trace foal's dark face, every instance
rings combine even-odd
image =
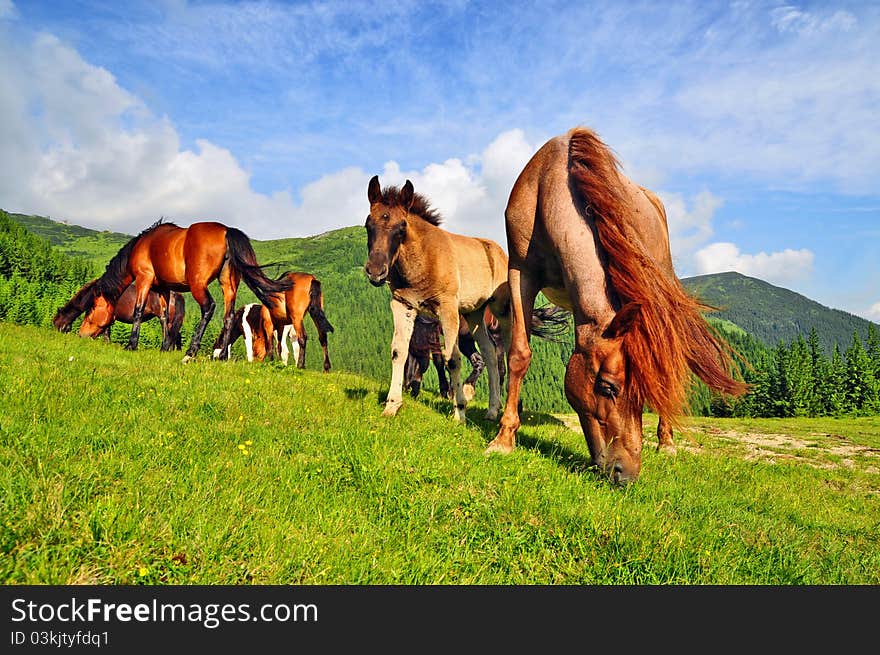
[[[413,195],[413,185],[408,179],[401,192],[401,203],[390,207],[385,201],[379,184],[378,175],[371,179],[368,189],[368,198],[370,202],[370,212],[365,223],[368,239],[368,258],[364,268],[371,284],[378,287],[385,283],[397,259],[399,248],[406,238],[407,218]]]

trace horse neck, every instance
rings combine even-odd
[[[441,229],[417,217],[410,217],[407,221],[407,233],[405,241],[401,244],[398,250],[398,256],[394,267],[403,279],[407,280],[412,285],[431,277],[431,273],[434,268],[431,262],[437,256],[431,244],[433,232]]]

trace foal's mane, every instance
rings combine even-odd
[[[673,422],[685,409],[690,370],[712,389],[734,395],[741,395],[749,387],[729,375],[736,354],[724,340],[719,338],[700,312],[707,306],[686,292],[676,277],[670,278],[646,251],[631,221],[631,203],[624,191],[616,157],[594,132],[586,128],[575,128],[569,132],[569,171],[586,203],[586,211],[594,220],[599,241],[607,256],[607,271],[612,286],[623,302],[640,303],[639,316],[625,336],[623,346],[629,372],[626,392],[636,403],[648,405],[661,416]]]
[[[413,214],[433,225],[438,226],[442,223],[442,217],[438,211],[430,205],[430,201],[420,193],[417,192],[413,194],[413,199],[409,209],[409,213]],[[385,186],[382,191],[383,199],[384,203],[390,207],[404,207],[404,203],[401,198],[402,194],[402,190],[396,186]]]
[[[171,222],[164,222],[164,218],[159,218],[156,222],[142,231],[126,243],[108,263],[104,273],[98,279],[93,288],[89,306],[93,303],[95,296],[102,295],[110,301],[115,302],[127,286],[123,281],[127,273],[128,260],[134,247],[139,240],[153,231],[161,225],[177,226]]]

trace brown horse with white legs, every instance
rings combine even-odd
[[[321,282],[312,274],[303,272],[286,272],[279,277],[277,281],[290,280],[293,286],[285,292],[268,294],[275,301],[272,306],[263,306],[259,309],[249,306],[249,311],[236,317],[228,343],[230,348],[239,336],[244,336],[248,360],[263,361],[268,351],[259,355],[252,345],[254,339],[262,339],[261,329],[266,333],[270,350],[274,340],[274,352],[287,366],[291,349],[297,368],[305,368],[305,357],[307,341],[304,320],[307,312],[312,319],[318,333],[318,339],[323,351],[323,372],[331,370],[328,346],[328,334],[335,330],[324,313],[324,299]],[[214,350],[215,357],[219,356],[219,337]],[[292,346],[288,350],[288,340]]]
[[[215,222],[196,222],[186,229],[160,220],[129,241],[109,262],[104,273],[83,296],[84,305],[89,310],[100,296],[114,308],[124,290],[133,282],[137,291],[131,333],[126,349],[133,350],[138,346],[140,325],[150,290],[190,292],[201,308],[201,318],[194,331],[184,361],[189,361],[198,353],[202,337],[215,309],[215,303],[208,290],[208,284],[217,279],[223,292],[224,314],[220,348],[225,351],[239,282],[243,280],[263,303],[271,306],[274,302],[267,294],[286,291],[293,285],[290,280],[274,281],[266,276],[257,261],[249,238],[240,230]]]
[[[499,431],[486,452],[512,452],[520,423],[517,408],[521,385],[531,359],[528,326],[539,290],[552,301],[574,312],[575,347],[566,369],[565,396],[578,415],[594,463],[619,484],[637,479],[641,465],[643,407],[647,405],[660,415],[659,443],[671,445],[670,425],[683,413],[691,371],[711,389],[736,396],[747,391],[747,385],[731,377],[734,353],[724,341],[717,338],[701,313],[708,308],[684,290],[675,274],[671,259],[665,211],[657,195],[625,178],[614,155],[592,130],[578,127],[545,143],[527,164],[512,188],[505,214],[508,245],[511,301],[511,344],[508,353],[508,395]]]
[[[373,176],[368,185],[369,214],[366,220],[368,255],[365,271],[374,286],[389,285],[392,294],[391,307],[394,324],[394,333],[391,346],[392,372],[390,387],[383,414],[387,416],[395,416],[402,404],[404,369],[416,314],[424,314],[438,319],[444,336],[443,358],[449,371],[454,395],[454,417],[461,422],[465,421],[466,399],[463,390],[458,336],[460,316],[464,317],[477,340],[488,368],[490,393],[487,419],[496,419],[501,406],[500,385],[495,349],[484,324],[484,310],[488,306],[501,323],[503,338],[506,334],[508,304],[507,257],[500,245],[490,240],[454,234],[439,227],[441,219],[424,196],[417,194],[409,180],[401,187],[380,187],[378,176]]]

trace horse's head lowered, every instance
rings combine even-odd
[[[87,311],[79,330],[79,336],[95,338],[103,335],[115,320],[115,306],[102,294],[95,294],[91,309]]]
[[[397,259],[399,248],[406,238],[407,226],[407,217],[413,204],[414,190],[412,182],[408,179],[401,190],[394,189],[392,194],[383,194],[378,177],[374,176],[369,182],[368,197],[370,204],[370,211],[365,224],[368,240],[368,258],[364,268],[371,284],[378,287],[385,283]]]
[[[578,346],[570,359],[566,370],[565,389],[568,400],[579,416],[586,441],[594,463],[617,483],[627,483],[635,480],[640,473],[642,444],[642,410],[644,401],[632,381],[624,346],[627,333],[639,318],[640,306],[636,303],[629,303],[618,312],[607,328],[590,334],[578,333]]]

